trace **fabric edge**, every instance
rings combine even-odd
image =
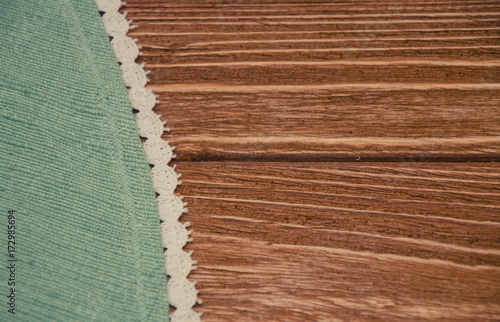
[[[102,20],[107,33],[111,40],[111,44],[122,73],[122,77],[127,87],[130,101],[133,108],[137,111],[136,120],[138,135],[146,140],[143,145],[147,160],[152,167],[151,173],[153,182],[153,187],[157,195],[158,208],[163,246],[167,249],[165,253],[165,266],[168,279],[167,288],[169,304],[176,309],[170,317],[173,322],[196,321],[201,321],[201,314],[192,310],[193,306],[201,303],[195,286],[196,282],[190,282],[187,278],[190,272],[195,269],[197,262],[191,259],[192,251],[186,253],[183,249],[187,242],[193,241],[189,236],[192,232],[187,230],[191,223],[182,224],[177,220],[188,211],[186,203],[179,197],[174,194],[176,188],[181,182],[177,179],[181,176],[175,172],[175,166],[171,167],[167,165],[175,155],[171,146],[161,138],[163,132],[168,130],[153,109],[158,100],[151,90],[144,88],[148,81],[147,76],[148,72],[144,71],[144,63],[140,65],[134,62],[140,54],[140,47],[127,34],[129,30],[136,26],[131,26],[131,21],[126,21],[126,12],[122,15],[119,10],[125,3],[118,0],[95,0],[99,10],[102,14]]]

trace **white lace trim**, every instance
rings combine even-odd
[[[139,111],[136,115],[136,119],[139,135],[147,139],[143,145],[148,162],[153,165],[152,172],[154,190],[159,194],[158,199],[159,216],[162,221],[161,225],[163,246],[167,248],[165,255],[166,272],[168,277],[168,295],[170,305],[177,308],[170,317],[172,322],[184,322],[201,321],[201,313],[194,312],[192,308],[196,303],[201,304],[194,282],[190,282],[187,278],[191,271],[196,269],[196,261],[192,261],[191,257],[192,251],[188,253],[182,250],[186,243],[192,241],[187,230],[189,223],[181,224],[178,220],[180,216],[188,211],[181,197],[174,195],[174,191],[179,183],[180,174],[175,173],[175,168],[167,165],[174,156],[173,148],[161,138],[163,131],[168,130],[157,114],[152,111],[158,100],[151,90],[145,88],[148,73],[144,69],[144,63],[140,65],[134,62],[140,53],[140,46],[136,45],[137,40],[133,40],[127,36],[128,30],[134,27],[130,25],[131,21],[126,20],[126,12],[122,15],[117,11],[125,3],[118,0],[95,0],[100,12],[103,12],[102,20],[109,36],[113,38],[111,41],[117,60],[121,65],[122,76],[126,85],[129,89],[129,97],[133,108]]]

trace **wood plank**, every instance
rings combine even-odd
[[[331,321],[336,318],[347,320],[409,320],[429,318],[451,320],[500,319],[500,167],[494,163],[319,163],[177,162],[177,169],[182,175],[183,182],[178,191],[190,205],[187,218],[195,228],[193,235],[196,242],[187,246],[201,265],[190,277],[196,281],[204,304],[197,309],[204,314],[204,321]]]
[[[433,86],[410,86],[374,84],[373,86],[320,88],[302,87],[281,88],[247,87],[217,91],[205,90],[194,86],[184,90],[160,93],[159,113],[173,131],[164,137],[177,147],[178,160],[197,160],[316,161],[407,161],[416,160],[423,161],[500,160],[500,89],[486,88],[482,85],[472,88]]]
[[[168,139],[177,149],[177,158],[182,161],[411,161],[485,161],[500,160],[500,4],[495,1],[405,1],[391,2],[357,1],[334,2],[324,1],[245,1],[236,3],[193,1],[129,1],[126,10],[138,26],[131,34],[143,47],[143,60],[152,72],[150,85],[161,98],[156,110],[173,130]]]
[[[132,0],[127,3],[128,16],[139,26],[130,34],[138,38],[150,73],[151,86],[161,99],[156,110],[173,130],[164,137],[177,147],[177,169],[182,175],[183,184],[177,192],[187,200],[190,214],[181,219],[193,223],[195,243],[187,245],[200,265],[190,278],[197,281],[203,303],[197,310],[204,313],[204,321],[269,321],[408,320],[430,319],[455,320],[500,319],[500,169],[496,163],[430,163],[426,161],[500,161],[500,4],[496,1],[438,1],[430,0],[387,2],[364,0],[338,1],[309,0],[177,1]]]

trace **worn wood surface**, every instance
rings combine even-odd
[[[187,91],[165,93],[158,90],[161,100],[158,109],[168,121],[173,133],[167,137],[176,147],[179,161],[211,160],[250,161],[398,161],[406,160],[432,161],[461,161],[465,160],[500,161],[500,140],[499,136],[500,112],[500,89],[469,89],[461,90],[411,86],[389,85],[379,89],[375,83],[374,87],[365,86],[348,88],[313,89],[309,87],[272,89],[264,88],[247,91],[201,92],[194,86]]]
[[[428,318],[477,320],[500,318],[500,202],[500,169],[496,164],[416,163],[275,163],[192,162],[178,164],[178,169],[183,175],[183,183],[179,190],[193,211],[187,216],[195,228],[195,242],[188,246],[200,262],[199,268],[190,275],[198,283],[204,302],[200,309],[209,321],[331,321],[337,318],[348,320],[371,319],[384,321]]]
[[[132,35],[138,37],[144,49],[144,60],[151,71],[151,87],[161,96],[157,111],[164,115],[172,129],[169,141],[178,147],[178,160],[249,160],[316,161],[361,160],[370,161],[398,161],[402,157],[426,160],[455,161],[464,159],[489,161],[500,159],[500,50],[500,3],[493,1],[470,2],[464,1],[383,2],[365,1],[333,2],[325,1],[239,1],[235,3],[220,1],[155,2],[131,4],[127,10],[139,27]]]
[[[138,27],[130,33],[144,47],[142,60],[151,71],[149,85],[161,98],[156,110],[172,129],[164,137],[177,147],[175,162],[184,182],[178,190],[189,204],[189,215],[181,219],[193,223],[195,242],[187,246],[199,264],[190,277],[197,281],[203,304],[195,309],[204,313],[204,321],[219,321],[450,320],[500,320],[500,166],[492,161],[500,161],[500,4],[497,0],[473,1],[370,1],[275,0],[203,1],[129,0],[125,9]]]

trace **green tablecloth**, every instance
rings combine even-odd
[[[70,0],[22,1],[0,0],[0,248],[3,252],[0,275],[0,320],[37,321],[125,321],[132,320],[155,321],[168,319],[166,280],[158,215],[149,167],[145,158],[121,74],[95,4],[92,0]],[[15,227],[9,231],[15,238],[15,249],[8,250],[8,210],[14,210]],[[9,312],[12,292],[15,296],[15,315]]]

